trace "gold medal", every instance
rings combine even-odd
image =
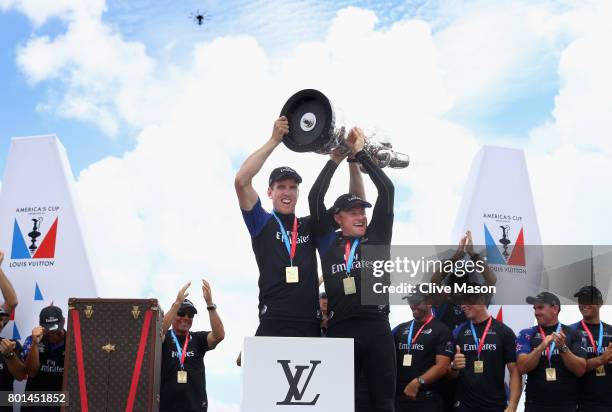
[[[356,288],[355,279],[352,277],[345,277],[343,280],[344,291],[345,295],[357,294],[356,293]]]
[[[602,376],[606,376],[605,367],[606,366],[602,365],[596,368],[596,376],[600,377]]]
[[[286,282],[289,283],[298,283],[299,281],[298,268],[297,266],[288,266],[290,267],[286,267]]]
[[[554,368],[546,368],[546,380],[549,381],[556,381],[556,369]]]
[[[187,372],[183,370],[179,370],[177,373],[177,383],[182,384],[186,384],[187,382]]]
[[[475,360],[477,361],[474,361],[474,373],[476,373],[480,374],[484,372],[484,362],[479,360]]]
[[[404,354],[403,361],[403,366],[407,367],[411,366],[412,362],[412,355],[410,354]]]

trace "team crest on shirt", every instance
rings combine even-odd
[[[430,328],[428,329],[426,329],[421,332],[423,334],[427,335],[432,333],[432,329]]]

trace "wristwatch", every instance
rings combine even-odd
[[[568,346],[566,345],[565,345],[561,347],[560,350],[563,353],[567,353],[569,350]]]
[[[213,303],[212,305],[208,305],[207,308],[208,311],[212,311],[217,309],[217,305]]]
[[[2,356],[6,359],[10,359],[14,357],[15,355],[15,353],[13,352],[12,352],[5,354],[3,352]]]
[[[417,376],[417,380],[420,385],[425,385],[425,380],[421,377],[423,376],[419,376],[418,378]]]

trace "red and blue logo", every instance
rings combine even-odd
[[[511,242],[508,236],[510,229],[510,225],[499,226],[502,232],[502,236],[499,240],[499,245],[494,239],[486,224],[484,226],[485,241],[487,253],[487,264],[521,266],[525,266],[525,253],[523,228],[521,227],[510,253],[509,251]]]
[[[11,252],[11,259],[51,259],[55,257],[55,250],[58,222],[57,216],[45,233],[41,233],[42,226],[44,222],[43,218],[32,218],[32,230],[25,234],[30,241],[26,243],[26,238],[15,218]],[[42,240],[37,245],[40,237]]]

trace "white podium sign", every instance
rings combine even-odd
[[[353,339],[268,337],[247,337],[244,342],[243,361],[243,396],[241,410],[247,412],[295,411],[314,412],[354,412],[354,349]]]
[[[92,267],[86,245],[89,240],[82,232],[80,213],[72,173],[64,147],[54,135],[12,139],[0,194],[0,248],[5,254],[3,269],[14,286],[20,303],[11,317],[11,323],[3,329],[1,336],[23,341],[39,322],[39,311],[52,303],[61,308],[66,318],[68,298],[77,296],[96,297],[97,293]]]

